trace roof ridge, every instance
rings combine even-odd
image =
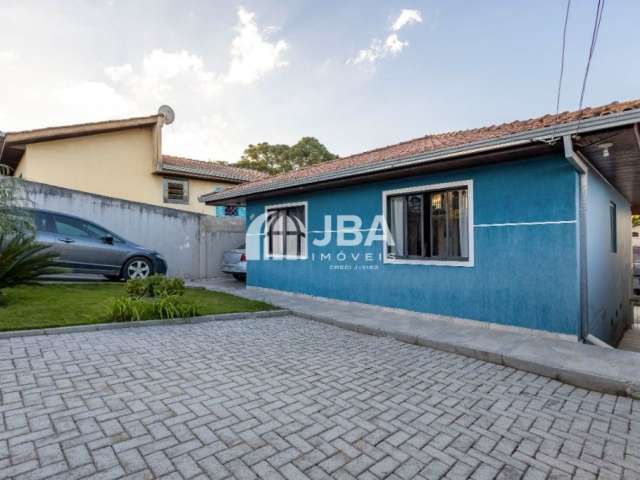
[[[461,147],[468,144],[498,139],[546,128],[579,122],[584,119],[591,119],[640,109],[640,99],[617,101],[595,107],[587,107],[574,111],[566,111],[555,114],[547,114],[522,120],[515,120],[499,124],[431,134],[349,155],[270,177],[263,178],[225,191],[225,198],[236,198],[228,196],[232,192],[237,198],[247,189],[257,192],[264,185],[285,185],[292,182],[308,179],[310,182],[316,176],[382,162],[435,152],[448,148]]]
[[[218,160],[201,160],[182,156],[163,154],[163,161],[167,161],[167,167],[200,169],[211,172],[214,168],[219,169],[221,173],[225,171],[228,172],[229,178],[233,178],[232,175],[235,174],[239,179],[247,181],[256,181],[265,178],[269,178],[269,174],[255,170],[228,164]],[[172,160],[176,163],[171,163]]]
[[[603,110],[615,105],[619,105],[639,103],[638,99],[620,102],[614,101],[604,105],[594,107],[588,106],[576,111],[566,111],[555,114],[547,114],[520,120],[514,120],[488,126],[448,131],[444,132],[427,134],[419,137],[415,137],[411,139],[363,151],[316,164],[310,165],[303,168],[268,177],[272,179],[283,177],[293,172],[303,172],[319,165],[329,165],[357,157],[367,155],[378,152],[423,140],[435,139],[443,137],[452,137],[466,134],[477,133],[494,130],[495,131],[508,126],[524,125],[547,118],[560,118],[563,116],[579,114],[581,116],[575,120],[583,118],[585,113],[594,110]],[[610,112],[605,112],[604,116]]]

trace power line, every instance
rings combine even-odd
[[[563,29],[562,42],[560,69],[557,92],[556,111],[556,129],[557,127],[557,123],[559,116],[561,93],[563,79],[565,58],[566,48],[566,41],[568,21],[571,3],[571,0],[567,0],[567,4],[566,9]],[[550,140],[551,143],[554,143],[556,139],[556,133],[555,131]]]
[[[580,97],[579,107],[579,111],[582,111],[584,97],[591,63],[595,51],[604,9],[605,0],[598,0],[596,10],[594,24],[588,58],[583,79]],[[578,120],[577,131],[579,128],[582,117],[581,114]]]
[[[567,28],[569,15],[571,4],[571,0],[567,0],[567,3],[563,30],[562,49],[561,57],[560,72],[558,84],[557,96],[556,109],[556,121],[559,114],[560,103],[561,95],[561,91],[563,78],[565,58],[566,48],[566,42]]]

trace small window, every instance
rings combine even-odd
[[[238,207],[236,206],[230,206],[228,205],[224,207],[224,216],[238,216]]]
[[[187,180],[164,178],[163,180],[164,202],[167,203],[189,204],[189,184]]]
[[[425,260],[467,262],[470,256],[469,189],[466,185],[453,188],[421,191],[417,189],[408,193],[387,196],[387,222],[393,241],[387,244],[387,259]]]
[[[610,245],[612,253],[617,253],[617,211],[616,204],[611,201],[609,205],[610,221]]]
[[[298,258],[306,258],[307,249],[306,224],[306,205],[291,205],[293,206],[273,207],[267,207],[267,222],[266,237],[268,254],[275,257]]]

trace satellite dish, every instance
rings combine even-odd
[[[175,113],[173,109],[168,105],[161,105],[158,110],[158,114],[163,116],[164,118],[164,124],[166,125],[170,124],[174,121],[175,117]]]

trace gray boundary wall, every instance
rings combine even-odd
[[[169,275],[192,279],[211,277],[222,275],[221,268],[223,252],[228,249],[236,248],[244,243],[244,219],[225,217],[217,217],[113,198],[33,182],[23,181],[29,201],[33,207],[75,215],[96,223],[133,242],[158,251],[166,258],[169,268]]]

